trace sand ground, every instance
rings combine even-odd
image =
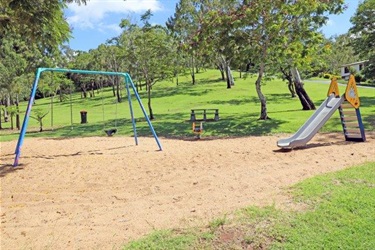
[[[249,205],[267,205],[275,203],[277,206],[287,208],[291,202],[286,189],[291,185],[307,178],[320,174],[335,171],[368,161],[375,161],[375,133],[367,133],[367,142],[361,143],[345,142],[342,133],[317,134],[305,148],[287,152],[279,150],[276,145],[277,140],[288,135],[221,139],[179,140],[160,138],[164,151],[159,151],[154,138],[139,138],[139,145],[135,147],[133,138],[116,136],[66,139],[36,139],[26,138],[22,151],[19,168],[11,168],[16,141],[1,143],[1,249],[118,249],[125,243],[149,233],[154,229],[171,228],[179,228],[205,224],[214,218]]]

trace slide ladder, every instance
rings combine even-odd
[[[339,108],[340,117],[343,129],[344,134],[346,141],[353,141],[362,142],[366,141],[365,133],[361,115],[359,107],[360,105],[360,101],[356,85],[354,76],[351,75],[348,82],[345,93],[345,100]],[[333,79],[331,85],[334,88],[338,88],[333,85],[337,85],[336,79]]]
[[[355,109],[349,102],[345,101],[339,108],[340,117],[344,134],[346,142],[347,141],[351,141],[362,142],[366,141],[365,133],[359,108]]]

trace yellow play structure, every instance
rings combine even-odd
[[[340,96],[337,79],[333,77],[328,91],[326,99],[314,113],[293,136],[284,139],[280,139],[277,143],[278,146],[282,148],[293,148],[305,146],[311,139],[330,118],[337,109],[340,114],[340,118],[346,142],[347,141],[353,141],[362,142],[366,141],[364,127],[359,107],[360,107],[360,101],[355,80],[353,75],[350,76],[344,95]]]

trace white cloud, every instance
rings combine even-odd
[[[119,26],[119,23],[108,23],[111,19],[111,15],[116,15],[121,14],[128,15],[131,13],[142,13],[149,9],[154,12],[162,9],[159,0],[93,0],[89,0],[86,5],[69,4],[68,7],[69,13],[68,11],[67,19],[68,23],[75,28],[82,29],[105,29],[106,27],[110,29],[114,29],[115,25]]]
[[[333,20],[329,19],[328,20],[326,24],[326,26],[335,26],[335,22]]]

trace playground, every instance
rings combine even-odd
[[[101,1],[79,0],[40,1],[36,9],[31,0],[15,1],[8,0],[1,4],[0,33],[0,206],[1,226],[0,249],[153,249],[375,249],[375,222],[375,125],[375,76],[372,43],[374,39],[366,24],[375,22],[371,12],[375,7],[375,0],[351,1],[279,1],[184,1],[180,0],[160,1]]]
[[[118,249],[125,243],[151,232],[155,229],[178,228],[207,224],[211,219],[250,205],[269,205],[275,203],[277,207],[288,209],[299,209],[290,199],[287,188],[291,185],[312,176],[335,171],[367,161],[375,161],[375,132],[368,132],[366,143],[346,142],[342,133],[318,133],[305,148],[286,152],[276,146],[276,142],[287,135],[220,139],[176,140],[162,138],[163,151],[158,150],[152,137],[139,139],[139,145],[135,146],[133,137],[98,137],[63,139],[28,138],[23,145],[22,160],[16,169],[12,167],[15,142],[2,142],[1,157],[3,163],[10,163],[1,169],[1,199],[2,249]]]

